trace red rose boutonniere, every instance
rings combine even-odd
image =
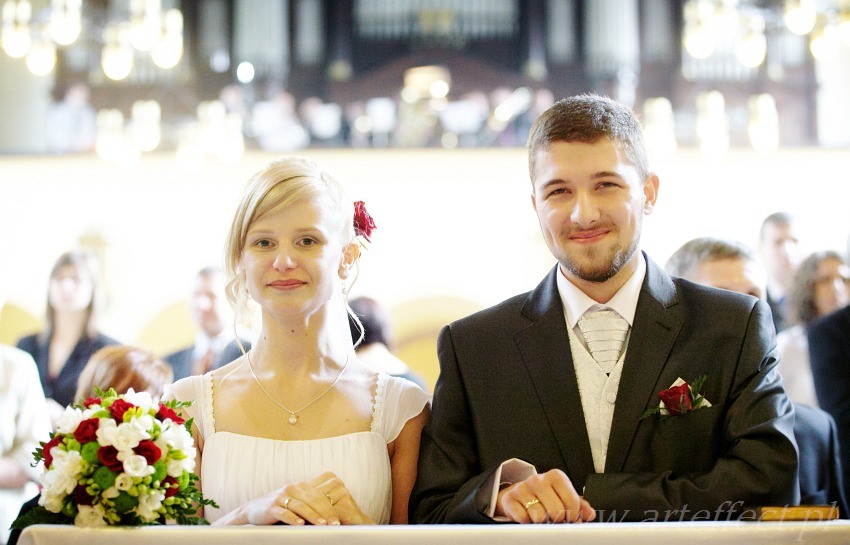
[[[703,375],[694,380],[690,384],[679,377],[668,389],[661,390],[658,394],[660,401],[658,406],[645,412],[642,418],[658,414],[662,416],[679,416],[698,409],[710,407],[711,403],[700,393],[707,377]]]
[[[370,238],[372,233],[376,228],[375,222],[366,209],[364,201],[356,201],[354,204],[354,228],[356,236],[362,236],[367,242],[371,242]]]

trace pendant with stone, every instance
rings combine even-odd
[[[296,414],[292,413],[288,419],[289,423],[293,425],[297,423],[298,417],[297,418]]]

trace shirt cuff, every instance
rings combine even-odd
[[[503,517],[494,517],[498,495],[501,483],[514,483],[519,482],[533,475],[537,474],[536,468],[531,464],[517,458],[513,458],[502,463],[493,473],[489,485],[491,487],[489,507],[487,510],[486,515],[495,520],[508,520]]]

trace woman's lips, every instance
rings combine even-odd
[[[299,280],[293,279],[287,279],[285,280],[277,280],[270,283],[269,282],[269,286],[276,289],[280,289],[284,290],[289,289],[293,289],[304,285],[304,282]]]

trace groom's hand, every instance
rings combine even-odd
[[[497,498],[495,516],[503,516],[517,523],[538,523],[585,522],[595,520],[596,514],[592,506],[577,493],[570,480],[563,471],[555,469],[542,474],[533,475],[500,491]]]

